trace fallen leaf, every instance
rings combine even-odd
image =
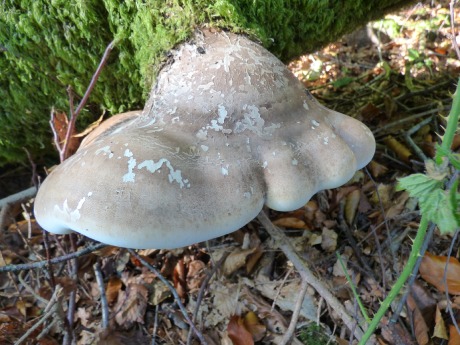
[[[262,324],[257,316],[254,312],[250,311],[244,316],[244,325],[246,329],[250,332],[252,336],[254,341],[259,341],[264,337],[266,333],[266,329],[265,325]]]
[[[344,211],[345,215],[345,219],[350,226],[353,222],[357,212],[358,207],[360,200],[360,196],[361,192],[358,188],[347,195],[345,202],[345,209]]]
[[[395,138],[392,135],[385,137],[384,142],[388,148],[394,152],[398,157],[400,159],[409,164],[410,158],[412,155],[411,151],[404,145]]]
[[[223,265],[223,271],[224,275],[228,276],[230,275],[242,267],[246,264],[246,261],[249,255],[253,254],[257,249],[257,248],[246,249],[242,249],[238,248],[238,249],[234,250],[226,259]]]
[[[110,307],[117,299],[118,295],[118,294],[122,287],[122,280],[115,276],[116,277],[111,277],[108,282],[106,288],[106,295],[107,301]]]
[[[228,336],[232,341],[234,345],[253,345],[254,341],[252,336],[250,332],[248,331],[244,325],[244,319],[237,315],[233,315],[230,319],[227,328]]]
[[[200,289],[200,288],[205,277],[205,272],[206,266],[204,262],[200,260],[193,260],[195,261],[190,262],[188,266],[187,277],[186,275],[187,288],[190,293],[192,293]]]
[[[368,167],[370,171],[372,176],[375,178],[377,178],[385,174],[388,170],[389,169],[385,166],[373,160],[369,163]]]
[[[416,340],[419,345],[424,345],[428,344],[430,340],[429,335],[429,329],[424,319],[420,310],[411,294],[409,294],[407,301],[408,307],[411,313],[413,322],[413,327],[415,335]]]
[[[449,338],[447,334],[447,331],[444,320],[440,311],[439,308],[436,308],[435,326],[434,328],[433,337],[435,337],[448,340]]]
[[[460,263],[456,258],[450,257],[447,267],[446,281],[443,281],[444,273],[446,268],[447,256],[437,256],[426,252],[422,260],[419,271],[422,278],[426,281],[434,286],[441,292],[446,292],[446,284],[447,282],[448,293],[456,295],[460,294]]]
[[[321,246],[325,251],[330,253],[336,250],[337,246],[337,240],[338,236],[336,232],[325,227],[324,227],[322,231],[322,239]]]
[[[274,221],[273,222],[274,225],[281,227],[293,229],[302,229],[306,228],[306,224],[303,220],[293,217],[283,217],[285,218],[280,218]]]
[[[147,299],[148,291],[144,285],[131,283],[133,284],[128,284],[125,291],[120,291],[118,295],[118,299],[116,304],[113,309],[115,313],[115,319],[118,325],[128,328],[135,322],[144,323],[144,316],[147,304]]]
[[[457,329],[454,325],[450,325],[449,328],[449,336],[450,334],[448,345],[460,345],[460,334]]]

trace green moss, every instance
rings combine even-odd
[[[26,157],[22,147],[26,147],[35,159],[52,154],[51,135],[48,124],[50,111],[53,106],[64,111],[68,110],[67,86],[71,85],[77,95],[83,95],[107,45],[115,38],[118,43],[91,96],[90,105],[85,111],[81,127],[99,115],[103,109],[116,113],[135,108],[141,108],[167,51],[180,42],[188,38],[196,27],[204,24],[220,27],[247,34],[260,41],[275,54],[285,61],[326,44],[373,18],[380,16],[388,9],[404,0],[373,1],[369,0],[191,0],[102,0],[76,0],[72,1],[54,0],[4,0],[0,5],[0,167],[8,163],[26,162]]]

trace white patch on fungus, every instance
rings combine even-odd
[[[133,171],[136,165],[136,160],[137,159],[133,158],[133,153],[128,149],[126,149],[124,155],[124,156],[129,158],[128,163],[128,171],[123,177],[123,182],[134,182],[135,174]]]
[[[75,209],[71,209],[68,204],[68,200],[66,198],[63,204],[62,209],[57,205],[55,205],[54,210],[65,215],[69,218],[71,222],[75,222],[79,220],[81,217],[80,210],[86,200],[86,197],[82,197],[84,198],[80,199]]]
[[[111,158],[113,157],[113,153],[110,149],[110,145],[109,147],[108,145],[96,150],[95,155],[99,155],[101,152],[104,155],[108,155],[109,158]]]
[[[201,149],[205,152],[207,152],[209,149],[209,147],[205,145],[201,145]]]
[[[297,166],[298,164],[298,163],[297,159],[292,159],[291,163],[293,164],[291,165]]]
[[[304,101],[303,104],[304,109],[309,110],[309,107],[306,101]]]
[[[156,162],[152,160],[146,160],[141,163],[137,165],[137,169],[141,170],[142,168],[146,168],[149,172],[154,173],[160,170],[164,164],[169,170],[168,179],[170,183],[175,182],[179,184],[180,188],[190,188],[190,184],[188,179],[183,179],[180,169],[174,169],[174,168],[168,159],[163,158]]]
[[[329,141],[329,137],[324,137],[323,139],[323,143],[326,145],[328,145]]]
[[[227,176],[228,176],[228,165],[225,166],[227,167],[221,167],[221,171],[222,175]]]

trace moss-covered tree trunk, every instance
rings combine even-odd
[[[106,47],[114,38],[117,42],[116,48],[102,74],[90,100],[92,105],[82,116],[89,121],[106,109],[113,113],[142,107],[157,73],[169,50],[178,43],[187,39],[195,28],[205,25],[217,27],[248,35],[259,41],[282,60],[286,61],[303,53],[310,52],[338,38],[344,34],[400,5],[407,4],[406,0],[290,0],[125,0],[77,0],[73,1],[53,0],[4,0],[0,5],[0,168],[6,164],[24,162],[26,158],[22,147],[27,148],[35,160],[52,154],[51,135],[48,122],[52,106],[67,112],[68,106],[67,86],[71,86],[77,95],[82,95]]]

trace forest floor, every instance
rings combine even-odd
[[[449,112],[460,69],[460,62],[452,47],[449,1],[418,4],[373,23],[314,54],[306,55],[290,63],[290,68],[320,102],[331,108],[361,120],[371,128],[377,140],[377,151],[372,162],[343,187],[318,193],[302,209],[286,213],[269,211],[269,217],[275,225],[285,230],[295,251],[355,321],[365,324],[357,302],[357,295],[370,317],[374,314],[400,274],[408,258],[420,219],[417,202],[404,191],[396,191],[397,178],[425,170],[424,159],[432,157],[444,125],[443,119]],[[80,344],[199,344],[176,300],[181,301],[187,315],[194,317],[196,327],[209,344],[280,344],[296,308],[299,312],[296,324],[294,344],[353,344],[348,328],[335,308],[325,302],[322,293],[304,284],[297,269],[276,244],[259,221],[255,220],[237,232],[211,241],[175,250],[140,250],[140,257],[156,267],[174,287],[178,295],[174,297],[170,289],[130,251],[113,247],[105,247],[78,258],[78,267],[68,260],[53,265],[53,274],[44,268],[0,274],[0,344],[59,344],[72,333]],[[455,237],[434,232],[419,274],[410,288],[404,289],[384,318],[372,341],[378,344],[460,344],[453,317],[460,321],[460,274],[447,282],[457,293],[446,296],[442,285],[429,277],[443,277],[447,254]],[[0,265],[31,263],[47,259],[46,252],[54,259],[65,255],[72,249],[66,238],[44,240],[44,234],[31,216],[31,203],[17,205],[16,218],[7,221],[8,229],[1,236]],[[75,302],[73,326],[65,322],[72,298]],[[393,315],[405,293],[407,300],[399,314]],[[79,237],[76,245],[80,250],[91,242]],[[452,150],[459,152],[460,140],[458,134]],[[460,264],[453,260],[450,267],[460,273]],[[452,256],[459,257],[457,240]],[[452,315],[446,311],[447,304],[451,306]],[[460,16],[458,5],[455,18]]]

